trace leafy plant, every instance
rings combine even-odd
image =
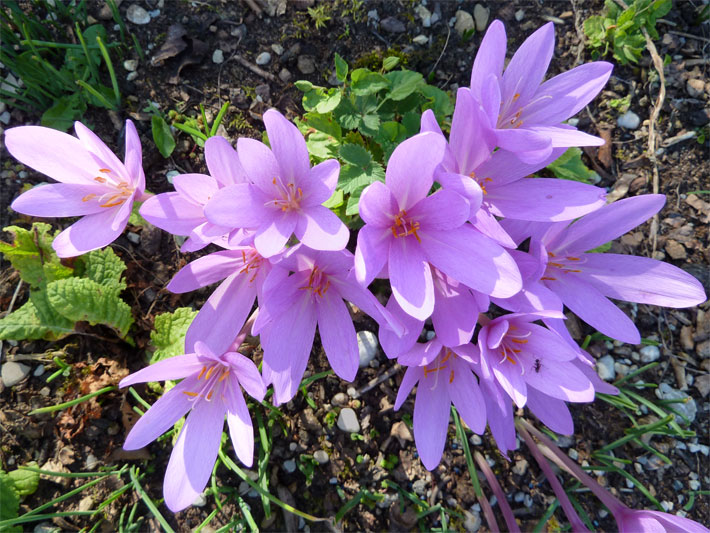
[[[584,31],[588,39],[588,46],[593,49],[593,56],[604,57],[611,51],[615,59],[622,64],[637,63],[645,46],[645,38],[641,28],[645,28],[652,39],[658,39],[659,36],[655,28],[657,19],[667,14],[672,6],[672,0],[633,0],[627,9],[620,8],[613,0],[605,0],[605,12],[600,16],[593,16],[584,21]]]
[[[225,102],[220,109],[212,124],[210,126],[205,111],[204,106],[200,104],[201,117],[192,117],[181,114],[174,110],[171,110],[168,115],[172,122],[172,126],[190,135],[198,146],[203,147],[206,140],[210,137],[215,136],[229,106],[229,102]]]
[[[577,181],[585,183],[591,184],[596,173],[585,165],[581,158],[582,150],[576,147],[570,147],[560,157],[546,167],[558,178]]]
[[[126,266],[110,247],[90,252],[76,259],[72,264],[62,262],[50,246],[57,232],[52,233],[50,224],[35,223],[30,230],[15,226],[3,228],[14,236],[13,244],[0,241],[0,251],[30,286],[29,300],[18,309],[0,320],[0,339],[34,339],[57,340],[75,332],[76,322],[85,321],[92,325],[101,324],[111,327],[122,338],[126,338],[133,320],[130,307],[118,296],[127,286],[121,278]]]
[[[33,494],[37,489],[39,481],[39,473],[29,470],[19,469],[10,472],[0,471],[0,521],[9,520],[17,517],[18,515],[20,501],[25,496]],[[3,528],[3,531],[20,532],[24,530],[18,526],[10,526],[8,530]],[[33,461],[27,465],[36,468],[37,464]]]
[[[150,361],[151,364],[164,359],[185,353],[184,340],[188,328],[197,314],[197,311],[187,307],[181,307],[170,313],[163,313],[156,316],[154,324],[154,330],[150,333],[151,343],[155,349]]]

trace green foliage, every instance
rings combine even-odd
[[[197,312],[187,307],[177,308],[173,313],[164,313],[156,316],[154,324],[154,330],[150,333],[151,343],[155,349],[150,361],[151,364],[166,358],[171,357],[185,353],[185,336],[188,328],[197,314]]]
[[[593,49],[594,55],[602,57],[611,51],[614,57],[620,64],[637,63],[645,47],[645,38],[642,31],[644,27],[652,39],[660,38],[655,27],[657,19],[667,14],[672,7],[672,0],[633,0],[627,9],[623,9],[616,4],[614,0],[605,0],[605,12],[600,16],[593,16],[584,21],[584,31],[588,39],[588,46]]]
[[[551,170],[556,177],[563,179],[578,181],[589,184],[593,183],[592,180],[596,173],[587,167],[581,159],[582,150],[576,147],[570,147],[561,156],[552,163],[547,166],[547,169]]]
[[[168,158],[172,153],[176,146],[176,143],[169,126],[161,116],[153,115],[151,119],[151,125],[153,138],[157,148],[164,158]]]
[[[32,494],[36,491],[39,481],[39,473],[24,469],[17,469],[8,473],[0,469],[0,521],[17,518],[21,498]],[[7,528],[3,528],[3,531],[12,532],[20,532],[24,529],[18,526],[11,526]],[[34,461],[27,464],[36,468],[37,464]]]
[[[90,252],[70,263],[63,264],[50,245],[54,237],[48,224],[35,223],[30,231],[13,225],[4,229],[13,235],[13,243],[0,242],[0,251],[30,286],[29,300],[18,309],[0,320],[0,339],[34,339],[57,340],[74,332],[76,322],[87,321],[92,325],[103,324],[112,328],[124,339],[133,321],[130,308],[120,297],[120,293],[127,287],[121,277],[127,266],[110,248]]]
[[[342,57],[335,54],[336,79],[343,85],[333,88],[319,87],[307,81],[296,81],[295,86],[304,93],[302,103],[306,113],[297,125],[305,135],[309,152],[316,163],[329,158],[338,158],[342,164],[338,188],[327,204],[351,225],[357,225],[358,202],[363,189],[375,181],[384,181],[384,167],[392,152],[399,143],[419,132],[421,112],[431,108],[441,123],[450,120],[454,108],[448,93],[426,83],[421,74],[407,70],[391,70],[401,63],[401,57],[391,55],[381,61],[382,68],[378,71],[362,68],[351,69]]]
[[[220,109],[217,115],[211,125],[209,125],[204,106],[200,103],[200,117],[194,117],[183,115],[173,110],[167,114],[172,121],[172,126],[179,130],[189,134],[198,146],[203,147],[206,140],[210,137],[215,136],[229,106],[229,102],[225,102]],[[155,137],[154,131],[154,139],[157,145],[159,141]]]

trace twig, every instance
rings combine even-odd
[[[261,8],[253,1],[255,0],[243,0],[252,11],[260,18],[262,17],[263,12]]]
[[[369,391],[381,383],[385,381],[393,376],[401,370],[401,366],[399,364],[395,364],[392,368],[385,373],[373,379],[366,385],[356,392],[353,398],[359,398],[363,394]]]
[[[235,53],[234,55],[229,58],[229,60],[235,59],[239,63],[246,68],[250,70],[254,73],[272,82],[278,82],[280,81],[277,77],[270,73],[265,71],[254,64],[248,61],[239,54]]]
[[[585,37],[583,29],[582,15],[578,7],[578,0],[572,0],[572,6],[574,14],[574,22],[575,28],[579,41],[575,63],[575,65],[581,64],[582,56],[584,49]]]
[[[659,55],[655,46],[646,28],[642,26],[641,29],[646,41],[646,46],[652,58],[654,66],[659,76],[660,86],[658,95],[649,118],[649,125],[648,146],[647,150],[649,159],[652,164],[652,187],[654,195],[659,193],[659,177],[658,162],[656,156],[657,143],[656,130],[656,123],[665,99],[666,93],[663,61]],[[652,256],[657,248],[657,240],[659,224],[659,216],[657,212],[653,218],[650,230],[650,237],[652,241]],[[622,0],[615,0],[615,2],[625,9],[628,9],[628,5]]]
[[[443,56],[448,45],[451,31],[450,27],[447,24],[447,36],[442,50],[439,56],[427,75],[427,78],[435,70],[440,61]]]
[[[688,33],[674,30],[668,30],[667,34],[668,33],[693,39],[699,40],[701,41],[710,43],[710,38],[708,38]]]

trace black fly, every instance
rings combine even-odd
[[[536,373],[540,373],[539,372],[541,368],[541,363],[540,359],[536,359],[534,365],[534,369]]]

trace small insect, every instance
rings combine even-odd
[[[535,372],[538,374],[541,368],[541,363],[540,359],[535,359],[534,368]]]

